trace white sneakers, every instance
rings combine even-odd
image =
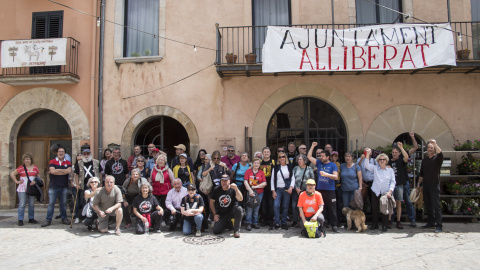
[[[195,237],[200,237],[201,235],[201,231],[199,230],[197,230],[195,235],[197,236]]]
[[[80,223],[80,222],[79,218],[75,218],[74,224],[75,223],[76,224]]]

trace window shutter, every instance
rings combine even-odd
[[[52,11],[48,12],[36,12],[32,13],[32,31],[31,38],[34,39],[57,38],[61,38],[63,35],[63,11]],[[47,67],[34,67],[30,68],[30,73],[33,74],[61,73],[61,66],[49,66]]]

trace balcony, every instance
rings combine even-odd
[[[66,39],[66,65],[42,66],[20,67],[15,67],[1,68],[0,77],[0,82],[6,84],[14,86],[27,85],[67,84],[75,84],[79,82],[80,78],[78,74],[78,48],[80,43],[76,40],[70,37]]]
[[[256,76],[309,75],[335,75],[386,74],[431,74],[454,73],[480,73],[480,22],[452,22],[451,25],[453,32],[457,54],[457,66],[434,66],[422,69],[402,70],[357,71],[297,72],[262,73],[262,47],[266,37],[267,30],[267,26],[249,26],[227,27],[217,27],[216,36],[216,61],[215,61],[217,72],[220,77],[248,76]],[[289,27],[316,29],[336,29],[340,30],[364,26],[368,25],[344,24],[316,24],[314,25],[293,25]],[[235,54],[237,59],[231,59]]]

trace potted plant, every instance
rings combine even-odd
[[[474,140],[472,148],[474,150],[480,150],[480,140]]]
[[[462,205],[462,210],[464,214],[471,215],[476,215],[478,214],[480,209],[478,200],[473,199],[469,198],[471,199],[465,199]]]
[[[237,59],[238,56],[233,54],[234,53],[227,53],[225,57],[226,57],[227,64],[232,64],[236,63]]]
[[[245,54],[245,59],[248,64],[252,64],[256,63],[256,59],[257,55],[252,52],[251,52],[247,54]]]
[[[459,182],[457,181],[450,180],[450,181],[446,183],[447,191],[451,194],[459,194],[461,186]]]
[[[459,50],[456,52],[457,56],[457,59],[460,60],[468,60],[470,52],[470,50],[468,49],[462,49],[464,50]]]

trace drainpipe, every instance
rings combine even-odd
[[[101,0],[100,17],[101,17],[100,24],[100,31],[99,54],[99,63],[98,86],[98,153],[99,151],[98,159],[101,160],[103,153],[103,75],[104,53],[104,49],[105,19],[105,0]]]
[[[447,0],[447,4],[448,16],[448,21],[450,24],[451,20],[451,15],[450,4],[450,0]]]
[[[334,12],[334,0],[331,0],[331,4],[332,18],[332,31],[335,27]]]

